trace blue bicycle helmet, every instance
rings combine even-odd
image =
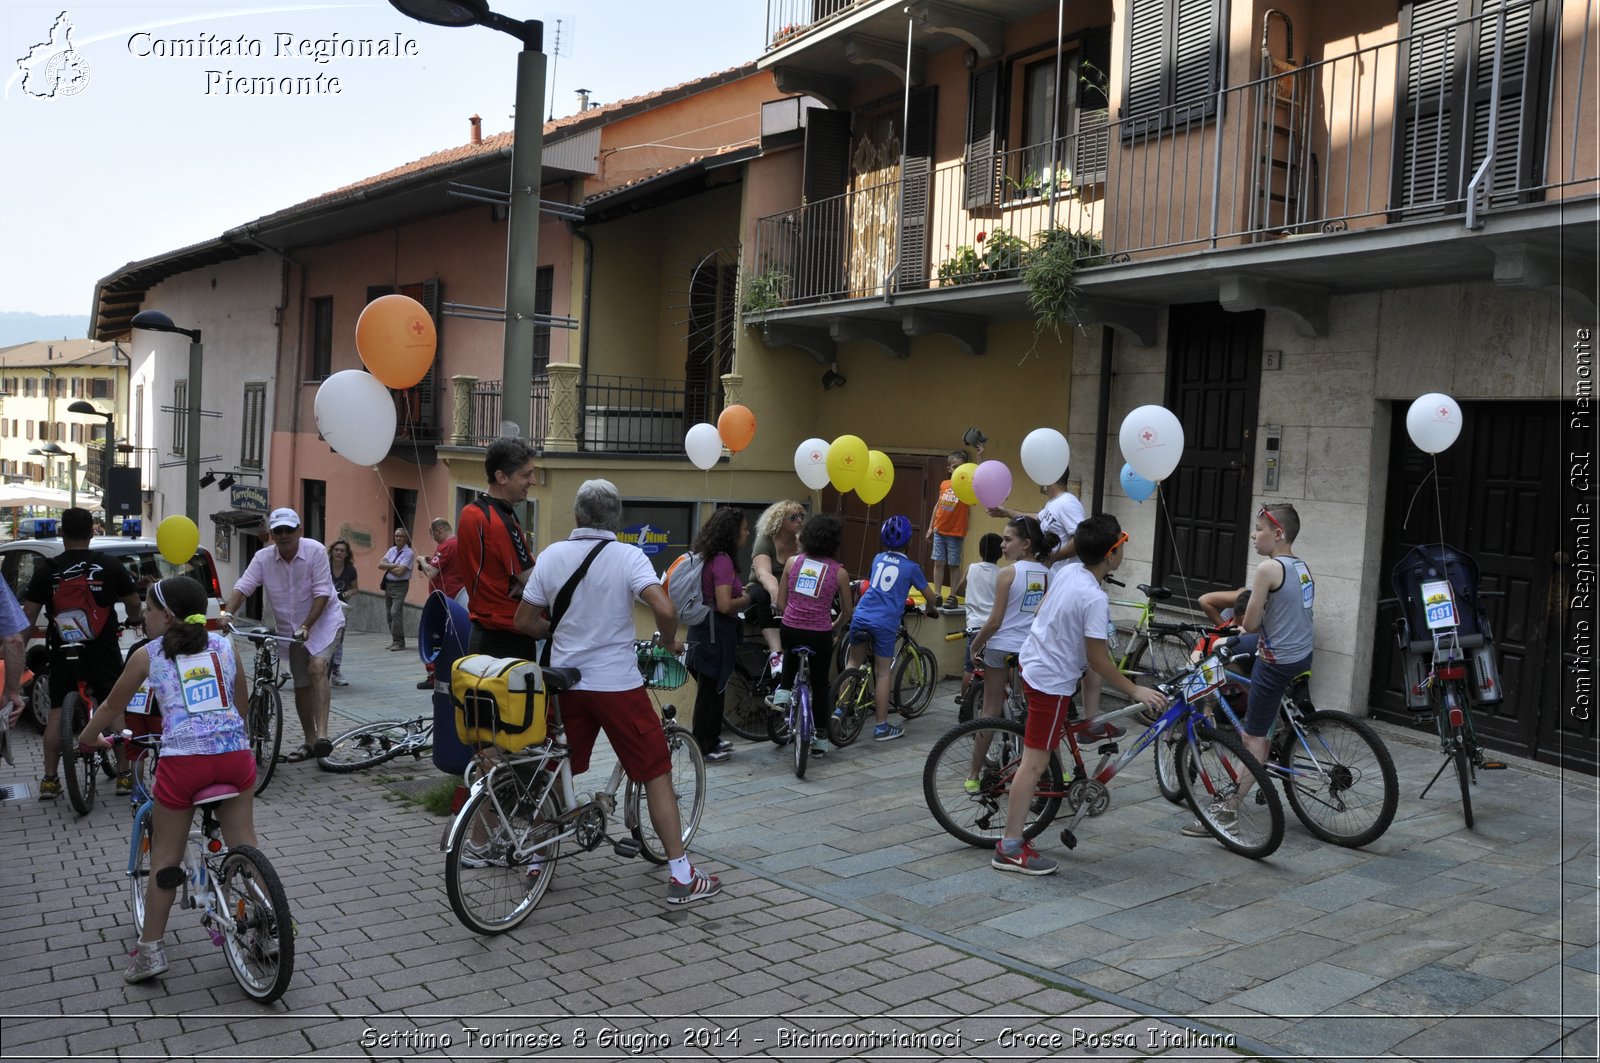
[[[903,515],[893,515],[882,523],[880,530],[880,539],[885,548],[891,550],[899,550],[908,544],[912,536],[912,526],[908,518]]]

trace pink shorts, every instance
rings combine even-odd
[[[206,786],[220,783],[238,787],[241,793],[253,790],[256,780],[256,768],[253,754],[248,749],[223,754],[179,756],[162,756],[158,762],[153,796],[163,807],[176,811],[193,808],[193,796]]]
[[[671,760],[662,725],[644,688],[640,687],[631,690],[607,691],[568,690],[559,694],[562,719],[565,726],[573,775],[580,774],[587,770],[596,735],[603,730],[629,778],[642,784],[671,770]]]
[[[1028,709],[1024,739],[1024,748],[1051,750],[1059,743],[1067,725],[1072,706],[1072,699],[1070,695],[1047,694],[1034,689],[1024,683]]]

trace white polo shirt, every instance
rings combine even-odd
[[[567,540],[552,544],[539,554],[521,599],[538,608],[549,606],[598,541],[609,541],[574,590],[568,609],[555,629],[550,657],[551,666],[578,668],[582,677],[573,689],[596,691],[629,690],[643,686],[634,648],[635,632],[633,603],[645,589],[660,582],[642,549],[619,541],[612,532],[589,528],[575,530]]]
[[[1098,580],[1084,565],[1074,564],[1051,574],[1051,586],[1040,607],[1019,656],[1019,664],[1025,681],[1030,688],[1049,695],[1074,695],[1088,667],[1085,635],[1092,632],[1102,639],[1107,630],[1108,600]]]

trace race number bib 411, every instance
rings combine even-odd
[[[182,690],[185,710],[192,715],[226,709],[228,704],[223,688],[221,671],[214,653],[178,656],[175,660]]]

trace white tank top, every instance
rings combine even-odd
[[[1025,642],[1048,586],[1050,572],[1043,564],[1032,560],[1020,560],[1011,567],[1014,574],[999,628],[989,641],[986,648],[1009,653],[1019,652]]]

